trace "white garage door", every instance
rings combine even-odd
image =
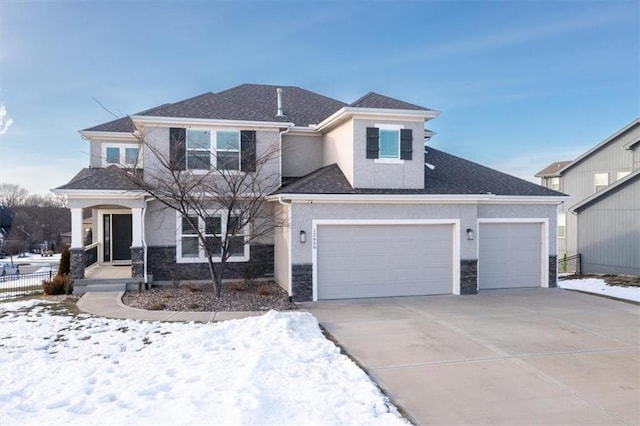
[[[417,295],[446,294],[452,293],[452,259],[453,255],[452,240],[453,225],[317,225],[317,294],[319,300],[330,299],[380,297]]]
[[[529,287],[540,287],[542,283],[542,254],[543,244],[542,223],[481,223],[479,227],[478,247],[478,285],[480,289],[491,289]]]

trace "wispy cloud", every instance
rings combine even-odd
[[[6,133],[9,127],[13,124],[13,120],[12,118],[8,116],[6,107],[4,104],[0,104],[0,135],[2,135]]]
[[[564,149],[552,150],[545,150],[542,152],[532,151],[515,157],[499,160],[486,165],[495,169],[532,182],[539,183],[540,179],[535,177],[536,174],[550,164],[557,161],[566,161],[575,159],[584,152],[589,149],[589,146],[581,146],[579,147],[568,147]]]

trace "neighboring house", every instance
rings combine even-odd
[[[155,150],[170,153],[171,136],[195,133],[206,140],[192,156],[204,155],[213,168],[218,158],[233,158],[239,173],[248,173],[238,147],[227,144],[224,150],[216,149],[216,138],[242,139],[249,134],[257,153],[275,145],[279,150],[279,164],[273,168],[279,188],[268,197],[274,213],[288,220],[260,244],[247,244],[240,256],[230,257],[229,277],[241,277],[250,260],[263,263],[295,301],[364,297],[441,294],[470,294],[482,289],[517,287],[551,287],[556,285],[556,210],[565,195],[425,146],[425,122],[438,116],[436,111],[371,92],[350,105],[300,88],[245,84],[219,93],[208,93],[179,102],[168,104],[81,131],[81,135],[90,142],[90,166],[53,192],[66,195],[72,214],[72,273],[77,279],[83,276],[82,210],[92,209],[94,241],[97,245],[100,264],[131,264],[133,277],[153,277],[154,282],[209,278],[205,257],[184,251],[190,245],[182,218],[151,198],[130,181],[118,163],[148,169],[157,161],[133,134],[142,130]]]
[[[563,192],[571,196],[558,209],[558,255],[562,259],[564,255],[570,256],[580,253],[582,257],[582,272],[640,274],[640,210],[637,203],[640,198],[640,183],[636,177],[640,168],[640,119],[636,119],[623,128],[571,162],[554,163],[537,174],[543,186]]]

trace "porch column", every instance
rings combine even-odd
[[[70,271],[72,279],[80,279],[84,278],[84,257],[83,234],[83,212],[83,208],[71,208],[71,235],[70,262]]]
[[[132,216],[132,242],[131,249],[132,271],[132,277],[144,277],[144,250],[142,242],[143,241],[142,230],[142,208],[131,208]]]

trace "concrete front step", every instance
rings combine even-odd
[[[104,292],[117,292],[131,290],[139,290],[141,285],[140,281],[133,278],[127,279],[79,279],[74,281],[74,292],[79,293]]]

